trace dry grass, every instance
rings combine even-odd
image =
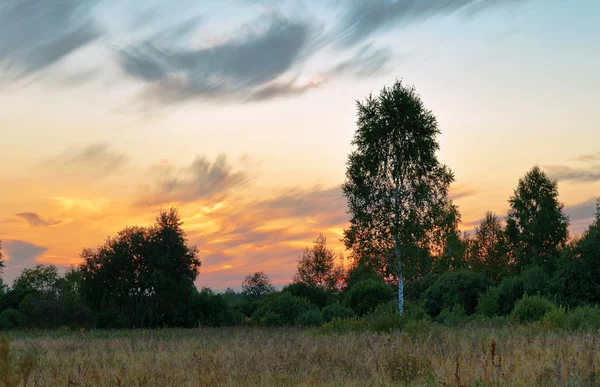
[[[396,385],[508,385],[512,386],[555,385],[600,386],[600,333],[570,333],[523,327],[501,328],[468,328],[452,329],[433,326],[416,334],[398,333],[383,334],[367,333],[335,335],[296,329],[252,329],[248,328],[179,330],[95,332],[35,332],[11,334],[13,351],[17,353],[34,353],[37,359],[35,367],[29,378],[28,386],[162,386],[271,385],[278,386],[301,385],[359,386]]]

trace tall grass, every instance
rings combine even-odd
[[[540,325],[487,328],[473,326],[452,329],[430,323],[426,329],[390,333],[356,332],[329,334],[315,329],[271,328],[210,328],[192,330],[116,331],[69,332],[65,331],[12,333],[12,350],[21,353],[36,352],[36,366],[28,375],[28,386],[201,386],[234,385],[250,386],[263,385],[283,386],[296,385],[362,386],[369,385],[424,385],[439,386],[504,385],[512,386],[555,385],[600,386],[600,332],[573,332],[549,330]]]

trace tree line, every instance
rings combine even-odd
[[[343,193],[348,202],[350,223],[342,238],[349,253],[349,267],[340,266],[340,259],[328,246],[323,234],[301,253],[293,281],[278,292],[263,271],[248,274],[238,293],[230,289],[220,294],[194,285],[202,265],[196,247],[189,245],[176,208],[160,212],[154,225],[146,227],[127,227],[95,250],[83,249],[81,265],[61,276],[52,264],[24,270],[11,286],[0,286],[0,328],[51,327],[141,328],[174,326],[187,327],[249,324],[263,326],[341,324],[346,327],[364,320],[375,326],[386,326],[410,319],[425,319],[447,322],[464,319],[510,316],[519,321],[531,321],[583,307],[600,322],[600,220],[600,200],[594,221],[582,236],[569,236],[569,221],[558,198],[558,184],[536,165],[520,179],[510,199],[505,221],[490,211],[472,233],[459,232],[460,213],[448,194],[455,175],[437,159],[439,129],[435,116],[425,106],[414,88],[399,82],[357,103],[357,128],[348,160]]]

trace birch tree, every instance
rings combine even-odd
[[[448,211],[457,211],[448,197],[449,187],[455,177],[448,167],[439,162],[436,154],[439,148],[437,136],[440,132],[435,116],[427,109],[414,89],[397,80],[393,86],[384,88],[376,98],[371,95],[362,102],[357,101],[357,128],[352,144],[354,149],[349,156],[347,164],[346,181],[342,188],[349,205],[350,227],[344,231],[344,241],[347,248],[353,250],[354,256],[365,256],[387,267],[387,272],[397,280],[399,314],[403,315],[404,305],[404,266],[413,258],[419,261],[432,244],[437,230],[442,230],[440,223],[447,217]]]

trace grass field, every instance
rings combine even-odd
[[[351,386],[404,385],[456,386],[503,385],[527,386],[542,385],[600,386],[600,332],[554,332],[538,327],[519,326],[496,328],[469,327],[453,329],[434,325],[422,328],[416,327],[410,332],[323,334],[316,330],[239,328],[209,328],[190,330],[169,329],[150,331],[103,331],[75,332],[63,331],[11,332],[11,355],[18,364],[18,358],[28,357],[33,360],[33,367],[28,377],[27,386],[166,386],[267,385],[272,386],[309,385]],[[0,369],[6,374],[5,350],[1,350]]]

